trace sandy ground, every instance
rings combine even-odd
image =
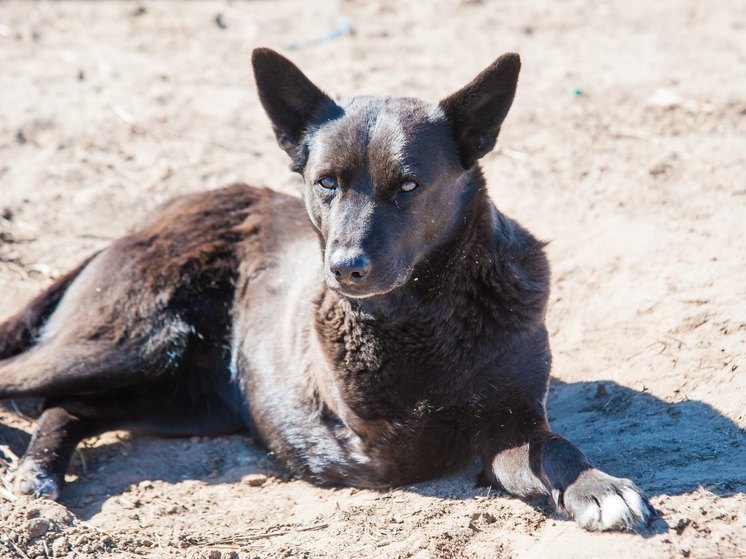
[[[524,66],[519,91],[496,151],[483,164],[497,205],[548,242],[553,271],[553,293],[548,319],[556,362],[549,404],[553,426],[579,444],[593,461],[613,474],[631,477],[647,491],[665,519],[647,534],[587,534],[540,502],[526,503],[474,485],[474,469],[450,478],[387,492],[321,489],[292,479],[247,438],[167,440],[114,433],[86,442],[75,457],[61,505],[22,498],[0,501],[0,557],[32,558],[199,557],[519,558],[528,557],[746,557],[746,152],[746,14],[740,1],[472,1],[394,2],[262,2],[0,2],[0,317],[7,316],[60,273],[125,231],[158,202],[181,193],[216,187],[238,179],[291,192],[298,188],[256,99],[247,58],[253,46],[272,46],[291,56],[316,82],[333,94],[398,94],[437,99],[458,88],[503,51],[520,51]],[[32,423],[8,404],[0,412],[1,467],[6,475],[27,442]],[[290,51],[286,44],[315,38],[335,27],[343,14],[353,21],[356,33]],[[18,403],[26,414],[33,414],[33,403]]]

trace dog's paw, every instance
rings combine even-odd
[[[585,470],[562,494],[558,496],[559,504],[579,525],[588,530],[633,530],[647,526],[656,516],[655,510],[640,489],[631,480],[613,477],[597,469]]]
[[[63,482],[62,476],[50,473],[44,466],[39,464],[32,459],[23,459],[20,464],[13,477],[14,490],[18,493],[38,497],[42,497],[57,501],[59,497]]]

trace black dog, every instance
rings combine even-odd
[[[411,483],[452,471],[481,456],[487,480],[516,495],[546,494],[587,529],[631,529],[652,519],[653,510],[634,483],[597,471],[574,445],[550,430],[544,409],[551,359],[544,319],[550,278],[542,243],[495,209],[476,161],[492,150],[515,93],[520,64],[518,55],[504,54],[465,87],[436,105],[411,98],[357,97],[337,103],[312,84],[296,66],[272,50],[258,49],[252,55],[259,94],[279,142],[306,183],[303,200],[240,184],[174,200],[158,210],[149,222],[83,263],[0,327],[0,399],[43,395],[47,400],[33,439],[14,477],[18,492],[57,498],[73,448],[84,438],[115,428],[173,435],[214,435],[248,431],[300,476],[318,483],[381,487]]]

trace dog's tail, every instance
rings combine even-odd
[[[25,351],[33,345],[47,319],[54,311],[69,286],[92,259],[96,255],[92,255],[76,268],[59,278],[44,291],[33,299],[24,309],[0,324],[0,360],[8,359]]]

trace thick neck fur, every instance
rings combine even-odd
[[[463,382],[463,375],[471,375],[496,359],[498,348],[510,347],[510,342],[542,325],[548,292],[548,267],[541,244],[513,221],[501,215],[487,195],[481,172],[477,168],[472,173],[474,193],[463,223],[439,249],[427,255],[414,271],[408,284],[391,293],[366,299],[348,299],[324,287],[317,304],[316,329],[322,349],[333,364],[336,375],[349,385],[348,405],[360,416],[386,409],[388,413],[405,414],[420,405],[415,394],[421,394],[426,387],[431,400],[459,398],[449,387],[458,386],[467,394],[474,388],[471,382]],[[460,382],[453,382],[453,375],[462,376]],[[446,405],[450,402],[437,401],[436,405]]]

